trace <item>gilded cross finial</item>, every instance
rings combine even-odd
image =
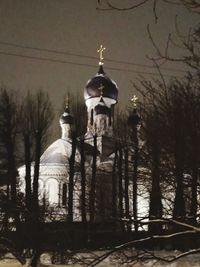
[[[134,108],[138,107],[137,106],[138,97],[135,95],[133,95],[133,96],[130,100],[133,105]]]
[[[106,49],[107,48],[103,47],[103,45],[100,45],[100,47],[97,51],[99,54],[99,65],[103,65],[104,64],[103,59],[104,61],[103,53]]]
[[[100,92],[101,97],[103,94],[103,89],[105,88],[101,82],[99,89],[98,87],[98,89]]]
[[[70,103],[69,93],[68,93],[65,99],[66,108],[69,108],[69,101]]]

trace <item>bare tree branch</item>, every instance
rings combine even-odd
[[[132,5],[129,7],[125,7],[121,8],[114,5],[108,0],[104,0],[106,4],[109,7],[107,8],[96,8],[99,10],[110,10],[123,11],[127,11],[132,10],[141,6],[150,1],[151,0],[142,0],[136,4]],[[98,0],[98,3],[101,4],[102,2],[102,0]]]
[[[131,247],[132,247],[141,243],[143,243],[147,242],[151,240],[159,240],[164,239],[164,240],[180,236],[189,234],[193,234],[197,232],[196,231],[188,230],[189,231],[184,231],[178,232],[168,235],[156,235],[148,237],[141,239],[136,240],[125,243],[121,245],[115,247],[115,248],[108,251],[102,255],[92,261],[88,266],[89,267],[93,267],[95,266],[104,260],[112,254],[123,249],[125,249]],[[187,253],[185,256],[188,255]],[[197,250],[196,254],[198,252]]]
[[[143,6],[147,3],[151,1],[152,0],[141,0],[134,4],[128,7],[119,7],[114,4],[112,4],[110,0],[98,0],[98,4],[100,5],[103,3],[104,3],[106,7],[104,8],[101,7],[96,9],[100,10],[104,10],[102,11],[109,10],[124,11],[128,11],[136,9]],[[200,14],[200,4],[198,0],[197,1],[195,0],[162,0],[163,2],[168,4],[171,5],[184,6],[188,11]],[[155,21],[156,23],[158,19],[156,11],[156,7],[158,3],[158,1],[156,0],[153,1],[153,5],[152,7],[155,18]],[[161,2],[160,0],[159,2]]]

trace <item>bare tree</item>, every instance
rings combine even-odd
[[[16,176],[17,178],[16,161],[15,155],[16,153],[16,140],[18,129],[19,118],[18,113],[18,109],[16,103],[16,95],[14,91],[10,91],[3,87],[0,91],[0,127],[1,141],[2,147],[5,152],[5,156],[7,160],[7,195],[9,200],[10,198],[14,205],[16,202],[16,191],[17,183]]]
[[[129,157],[128,152],[128,148],[125,148],[124,151],[124,190],[125,206],[125,215],[128,220],[130,218],[129,201],[129,166],[128,155]]]
[[[97,156],[97,137],[98,136],[94,135],[93,140],[93,153],[92,170],[91,180],[89,202],[90,219],[90,223],[93,223],[95,218],[95,214],[96,206],[95,208],[96,202],[96,197],[95,199],[96,193],[96,174],[97,168],[96,164]]]
[[[28,118],[30,118],[31,124],[31,130],[33,135],[34,149],[34,169],[32,189],[31,208],[31,218],[32,216],[31,225],[31,230],[33,242],[33,256],[31,262],[31,267],[36,267],[41,253],[40,243],[41,231],[39,224],[39,201],[38,197],[39,179],[40,159],[43,147],[45,143],[48,133],[49,128],[52,122],[53,116],[53,109],[48,95],[42,91],[38,90],[35,95],[31,95],[27,98],[29,99]]]
[[[119,143],[118,152],[119,153],[117,165],[118,169],[117,167],[118,175],[118,204],[119,218],[123,218],[123,198],[124,200],[123,195],[124,197],[123,190],[123,168],[122,170],[123,166],[123,158],[122,145],[120,144]]]
[[[162,205],[161,182],[161,160],[162,142],[161,144],[162,137],[160,137],[161,133],[161,119],[159,116],[158,111],[150,108],[146,110],[146,117],[143,112],[143,120],[145,125],[143,133],[144,131],[145,136],[143,136],[145,139],[148,152],[148,155],[150,163],[151,177],[152,181],[151,182],[151,186],[149,204],[149,220],[162,218]],[[161,224],[149,224],[149,231],[155,233],[161,232]]]
[[[84,138],[81,138],[80,143],[80,147],[81,163],[81,207],[82,221],[85,222],[86,222],[86,182],[85,165],[85,151]]]
[[[32,153],[34,141],[33,138],[33,134],[31,122],[31,113],[30,113],[32,109],[32,97],[29,92],[28,92],[22,104],[20,114],[21,118],[23,118],[20,122],[20,131],[22,135],[23,139],[24,151],[25,173],[25,196],[26,206],[29,211],[31,210],[32,196],[31,172],[31,165],[33,157]]]
[[[73,222],[73,204],[74,186],[74,178],[75,164],[76,146],[76,142],[77,142],[75,133],[73,133],[72,140],[72,150],[71,155],[69,161],[69,166],[70,170],[69,177],[69,189],[68,196],[69,194],[68,201],[68,214],[67,219],[69,222]]]
[[[141,8],[150,4],[152,7],[152,11],[154,15],[155,21],[156,22],[158,21],[158,17],[157,10],[159,4],[163,3],[167,4],[170,9],[170,5],[174,5],[178,7],[185,7],[189,12],[193,12],[199,14],[200,12],[200,4],[198,0],[172,0],[174,1],[168,0],[138,0],[134,1],[130,0],[130,4],[125,5],[125,4],[120,1],[119,0],[117,4],[115,0],[97,0],[98,4],[97,10],[108,11],[137,11],[138,8]]]
[[[4,212],[5,216],[4,221],[5,231],[8,227],[8,221],[9,217],[14,218],[14,223],[16,228],[17,234],[21,235],[20,234],[21,230],[20,225],[19,206],[19,200],[17,196],[17,175],[18,177],[17,168],[17,141],[18,135],[17,137],[19,122],[19,112],[17,104],[17,95],[15,91],[9,90],[5,88],[1,88],[0,91],[0,139],[1,149],[3,150],[3,154],[5,163],[4,168],[5,166],[4,173],[6,173],[7,187],[7,198],[5,203],[4,201]],[[19,241],[19,248],[20,246],[20,239]]]
[[[34,153],[34,160],[35,158],[34,167],[33,188],[33,197],[32,202],[33,200],[33,205],[36,211],[38,210],[38,183],[39,175],[40,159],[42,151],[42,149],[45,143],[45,139],[47,138],[48,134],[48,130],[52,122],[53,116],[53,108],[48,95],[42,91],[40,90],[33,96],[32,97],[32,103],[29,107],[30,111],[30,116],[32,124],[31,126],[33,131],[35,148]]]
[[[117,169],[117,160],[118,156],[117,145],[115,145],[115,154],[113,163],[112,174],[112,215],[115,220],[117,217],[117,177],[116,173]]]
[[[133,151],[133,171],[132,184],[133,204],[133,209],[132,207],[133,212],[134,224],[135,232],[138,232],[138,222],[137,224],[138,216],[138,199],[137,201],[138,195],[138,175],[139,155],[139,146],[138,129],[140,122],[141,119],[137,112],[137,110],[135,106],[134,108],[130,115],[128,119],[128,123],[131,128],[132,141]]]

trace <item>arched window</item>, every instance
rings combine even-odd
[[[67,185],[65,182],[62,187],[62,206],[66,206],[67,204]]]
[[[56,179],[52,178],[51,178],[47,180],[46,184],[46,188],[49,204],[53,204],[54,205],[59,203],[58,198],[59,200],[59,188],[58,181]]]
[[[38,182],[38,196],[39,200],[42,200],[45,194],[44,185],[44,184],[43,180],[39,179]]]

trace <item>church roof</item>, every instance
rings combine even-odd
[[[71,140],[58,139],[47,148],[41,157],[40,162],[41,165],[56,164],[68,164],[68,159],[70,158],[71,154],[72,147]],[[78,152],[76,152],[76,160],[78,160],[80,156]]]
[[[92,98],[99,97],[105,97],[110,98],[116,101],[117,101],[118,95],[118,89],[117,85],[113,80],[108,77],[104,71],[102,66],[100,66],[100,68],[97,74],[91,79],[87,82],[84,93],[85,100]]]
[[[54,177],[59,176],[65,176],[68,174],[69,168],[69,159],[71,155],[72,150],[72,146],[71,139],[66,140],[64,139],[58,139],[49,146],[42,155],[40,159],[40,176],[50,176]],[[75,165],[76,169],[79,165],[80,161],[80,141],[77,140],[77,147],[75,157]],[[85,151],[85,155],[91,157],[93,152],[93,147],[89,144],[85,143],[84,146]],[[18,170],[21,177],[25,176],[25,164],[18,169]],[[34,168],[34,163],[33,161],[31,171],[31,172],[33,176]],[[98,156],[99,155],[99,151],[97,151]]]
[[[69,159],[71,155],[71,148],[72,150],[71,140],[58,139],[49,146],[42,155],[40,159],[40,177],[47,176],[51,177],[62,176],[66,176],[68,173]],[[20,176],[21,177],[25,176],[25,164],[18,169]],[[80,154],[76,149],[75,163],[80,162]],[[32,163],[32,164],[31,172],[33,176],[34,168],[34,163]]]

